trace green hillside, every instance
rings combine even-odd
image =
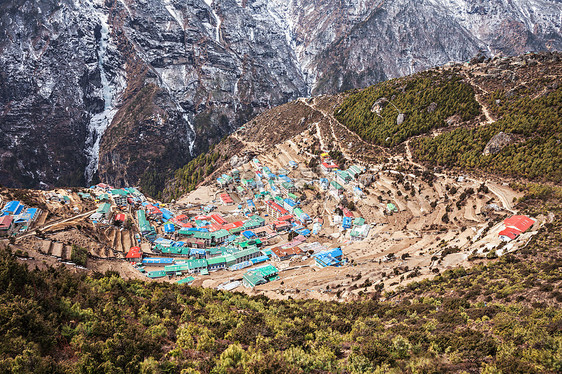
[[[421,138],[414,143],[414,155],[421,160],[448,167],[455,166],[467,169],[476,168],[498,172],[506,175],[562,183],[562,87],[536,99],[531,96],[537,91],[522,91],[515,95],[507,96],[504,90],[495,91],[489,97],[487,105],[500,119],[493,124],[472,129],[460,128],[433,138]],[[514,134],[519,141],[506,147],[496,154],[482,155],[486,144],[499,132]]]
[[[506,176],[521,177],[543,182],[562,183],[562,57],[558,52],[495,60],[479,65],[471,65],[439,71],[430,71],[381,83],[351,94],[334,113],[338,121],[371,143],[388,147],[398,145],[409,138],[420,135],[411,142],[413,157],[434,166],[457,167],[465,170],[478,169]],[[485,146],[500,132],[506,133],[510,143],[491,153],[484,154]],[[476,101],[475,90],[480,92],[482,103],[496,120],[490,124],[482,120],[480,104]],[[435,138],[430,133],[432,129],[443,128],[454,124],[454,130],[447,129]],[[397,119],[399,112],[406,114],[404,122],[399,125]]]
[[[528,214],[538,214],[548,210],[554,213],[554,218],[521,252],[469,269],[448,270],[434,279],[412,284],[397,293],[386,295],[390,301],[379,302],[380,294],[365,294],[363,300],[346,303],[292,300],[280,301],[234,293],[152,282],[126,281],[113,274],[90,276],[74,274],[62,268],[30,271],[5,250],[0,255],[0,373],[273,373],[440,373],[444,372],[491,373],[556,373],[562,370],[561,252],[562,234],[562,194],[558,190],[534,186],[518,207]]]
[[[461,121],[467,121],[479,115],[480,111],[479,106],[474,97],[474,93],[471,86],[463,82],[460,76],[453,72],[428,71],[404,78],[395,79],[369,87],[347,97],[344,102],[335,112],[335,117],[343,124],[366,140],[379,145],[394,146],[413,136],[427,133],[433,129],[447,126],[446,119],[458,115]],[[382,99],[382,109],[379,114],[372,111],[373,104]],[[404,114],[405,118],[403,124],[398,124],[397,119],[399,112]]]

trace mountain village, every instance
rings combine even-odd
[[[396,288],[408,279],[423,279],[448,268],[470,261],[494,258],[519,247],[536,231],[536,219],[514,214],[504,199],[503,203],[493,199],[511,191],[507,186],[496,186],[496,197],[487,187],[463,176],[455,177],[439,176],[426,184],[425,176],[356,163],[342,169],[328,153],[321,153],[318,165],[309,169],[304,151],[299,153],[297,144],[307,140],[301,136],[278,146],[279,152],[256,157],[219,175],[214,181],[167,205],[148,198],[136,188],[117,188],[101,183],[79,191],[61,190],[38,192],[46,209],[28,206],[17,200],[5,201],[0,214],[0,235],[12,237],[12,243],[31,242],[38,253],[72,263],[80,251],[87,251],[89,268],[101,263],[111,263],[98,268],[120,271],[127,269],[127,277],[205,286],[221,289],[265,293],[272,296],[315,297],[321,298],[344,297],[355,292]],[[93,233],[86,241],[71,234],[79,222]],[[464,186],[465,192],[449,202],[457,202],[457,215],[444,203]],[[58,212],[58,219],[47,219],[49,212]],[[446,228],[449,219],[455,223],[454,228]]]

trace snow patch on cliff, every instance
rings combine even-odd
[[[100,72],[101,84],[102,85],[101,92],[104,104],[104,108],[102,112],[93,115],[88,126],[88,133],[85,146],[85,154],[87,159],[87,163],[85,173],[85,178],[88,183],[92,180],[93,175],[97,171],[99,163],[99,153],[101,137],[110,124],[117,111],[114,104],[117,88],[108,78],[104,65],[104,61],[108,58],[107,53],[107,48],[109,41],[109,37],[108,14],[97,13],[101,28],[100,32],[101,34],[98,45],[98,68]]]

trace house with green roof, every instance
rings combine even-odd
[[[193,235],[193,238],[196,240],[204,242],[204,243],[206,246],[210,246],[213,240],[213,235],[211,234],[213,233],[196,231]]]
[[[361,226],[365,224],[365,219],[361,217],[358,217],[354,219],[353,224],[355,226]]]
[[[243,283],[245,287],[252,288],[256,287],[258,285],[263,284],[279,279],[278,272],[277,268],[269,264],[264,266],[250,270],[245,273],[243,277]]]
[[[176,283],[179,284],[188,284],[192,283],[195,279],[194,277],[190,276],[185,278],[184,278],[177,281]]]
[[[352,240],[354,241],[358,241],[363,240],[367,238],[370,230],[370,225],[363,224],[365,225],[355,226],[354,226],[350,234]]]
[[[347,171],[339,170],[336,172],[337,178],[336,176],[337,181],[343,184],[348,184],[353,178],[351,177]]]
[[[202,271],[204,269],[206,270],[208,265],[206,264],[208,264],[206,259],[192,259],[187,261],[187,268],[190,273],[198,273]]]
[[[111,205],[108,203],[104,203],[100,204],[96,211],[96,213],[98,213],[105,219],[110,219],[111,215]]]
[[[388,203],[387,206],[387,212],[390,214],[397,213],[399,211],[397,207],[392,203]]]
[[[297,190],[293,183],[289,182],[283,182],[281,185],[281,189],[284,193],[288,194],[289,193],[295,193]]]
[[[153,271],[147,272],[147,277],[154,279],[164,277],[167,275],[165,271],[161,270],[162,271]]]
[[[225,242],[230,235],[229,231],[228,231],[225,229],[221,229],[211,233],[212,237],[215,244],[220,244]]]
[[[240,262],[250,261],[251,259],[259,257],[261,254],[259,250],[255,247],[250,247],[252,248],[245,249],[238,252],[233,253],[232,256],[234,256],[235,260],[235,264],[242,263]]]
[[[214,257],[207,260],[207,265],[208,263],[207,269],[210,271],[214,271],[226,268],[226,260],[225,256],[216,256],[218,257]]]

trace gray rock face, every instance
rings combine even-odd
[[[0,3],[0,183],[8,186],[43,187],[58,185],[82,185],[89,182],[97,172],[104,181],[116,184],[136,184],[140,178],[179,167],[249,119],[268,108],[311,93],[325,93],[360,87],[451,61],[466,61],[480,51],[487,55],[523,53],[529,51],[562,49],[560,16],[562,3],[552,0],[500,0],[492,2],[480,0],[398,0],[394,1],[368,0],[7,0]]]
[[[504,148],[509,145],[514,143],[516,141],[515,137],[511,134],[507,134],[503,132],[500,132],[494,136],[487,144],[484,149],[483,154],[485,155],[496,154],[500,152]]]

